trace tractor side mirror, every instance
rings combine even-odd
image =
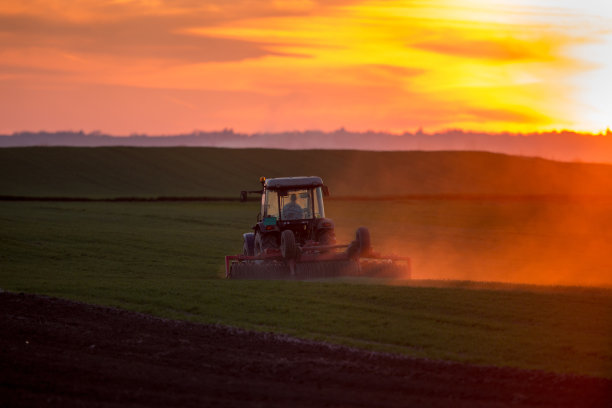
[[[328,186],[324,185],[322,187],[323,194],[326,198],[327,197],[330,195]]]
[[[240,202],[246,202],[247,200],[247,191],[241,191],[240,194]]]

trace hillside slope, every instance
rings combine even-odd
[[[536,194],[609,194],[612,190],[612,165],[556,162],[548,160],[482,152],[384,152],[311,150],[291,151],[264,149],[234,149],[179,147],[159,148],[109,147],[93,148],[50,147],[0,148],[0,196],[53,197],[88,197],[97,198],[179,196],[237,197],[241,189],[257,189],[259,176],[321,175],[329,186],[334,197],[360,197],[447,194],[531,195]]]

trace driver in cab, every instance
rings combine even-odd
[[[294,192],[290,197],[290,202],[283,206],[283,211],[282,213],[283,219],[289,220],[302,219],[303,217],[303,210],[301,206],[297,202],[297,196]]]

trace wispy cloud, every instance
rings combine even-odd
[[[47,18],[26,16],[14,17],[0,17],[0,24],[4,35],[0,36],[0,46],[4,48],[16,48],[25,50],[40,48],[52,48],[74,53],[94,54],[175,60],[186,62],[221,61],[238,61],[248,58],[256,58],[277,53],[265,51],[264,45],[244,40],[185,35],[178,32],[186,21],[173,17],[162,17],[156,16],[134,17],[117,21],[83,22],[56,21]]]

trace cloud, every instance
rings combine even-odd
[[[96,22],[78,23],[52,20],[30,16],[10,17],[0,17],[0,29],[4,35],[0,36],[0,46],[7,48],[53,48],[75,53],[95,54],[176,60],[187,62],[236,61],[268,55],[279,55],[279,53],[266,50],[266,45],[245,40],[186,35],[176,32],[186,21],[172,17],[145,16],[108,22]]]
[[[441,39],[437,41],[418,42],[410,45],[412,47],[437,53],[469,58],[476,58],[505,61],[536,60],[550,58],[549,54],[541,52],[541,47],[535,47],[533,41],[522,41],[510,38],[498,40],[475,40],[463,39],[452,36],[454,41],[448,41],[448,39]]]
[[[506,123],[511,122],[536,125],[543,122],[550,121],[550,118],[540,113],[531,110],[524,107],[512,109],[510,108],[499,108],[495,109],[477,108],[472,108],[463,109],[464,114],[469,121],[476,121],[491,122]]]

